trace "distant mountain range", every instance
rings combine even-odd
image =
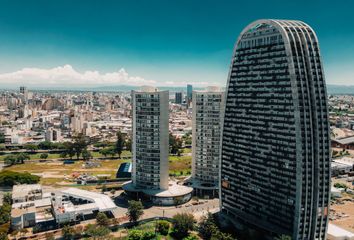
[[[114,85],[116,86],[111,86],[81,87],[63,87],[55,86],[51,87],[39,86],[27,86],[30,91],[87,91],[108,92],[129,92],[132,90],[138,90],[142,87],[141,86],[119,85]],[[168,87],[164,86],[160,87],[156,87],[160,90],[168,90],[172,92],[186,92],[186,86],[184,87],[172,87],[174,86]],[[1,89],[8,90],[18,90],[20,86],[1,86],[0,90]],[[202,87],[194,87],[193,90],[200,90],[205,89]]]
[[[34,91],[32,90],[45,91],[43,90],[50,91],[87,91],[110,92],[129,92],[132,90],[137,90],[141,88],[139,86],[121,85],[114,86],[107,86],[85,87],[50,87],[52,88],[46,87],[40,87],[28,86],[28,89]],[[328,94],[343,94],[354,95],[354,85],[339,85],[327,84],[327,90]],[[172,87],[157,87],[158,89],[163,90],[168,90],[172,92],[186,92],[186,87],[176,87],[170,86]],[[16,90],[20,88],[15,86],[12,87],[2,86],[3,89],[9,89]],[[202,87],[194,87],[193,90],[200,90],[205,89]]]
[[[337,85],[327,84],[327,90],[328,94],[343,94],[354,95],[354,85]]]

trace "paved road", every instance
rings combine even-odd
[[[178,207],[172,206],[174,207],[159,207],[155,206],[144,210],[144,214],[143,218],[159,217],[163,217],[163,216],[171,218],[172,217],[176,214],[179,213],[192,213],[198,219],[209,211],[209,212],[213,212],[218,211],[219,207],[219,200],[217,199],[213,199],[211,200],[201,200],[202,204],[194,205],[191,204],[191,202],[185,204]]]

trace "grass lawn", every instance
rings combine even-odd
[[[192,156],[170,156],[169,159],[169,173],[176,176],[187,175],[189,175],[191,172],[191,166]]]
[[[183,151],[184,154],[191,153],[192,153],[192,148],[184,148]]]

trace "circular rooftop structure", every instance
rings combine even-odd
[[[132,182],[132,180],[122,185],[123,190],[129,193],[141,193],[150,198],[154,204],[163,205],[175,205],[182,204],[189,201],[192,196],[193,188],[186,186],[177,184],[174,180],[169,182],[169,188],[165,190],[159,189],[150,189],[136,188]]]

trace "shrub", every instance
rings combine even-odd
[[[41,155],[40,153],[40,158],[43,159],[47,159],[49,155],[47,154],[49,153],[42,153]]]
[[[69,226],[64,226],[62,230],[63,239],[68,240],[69,240],[74,238],[75,232],[73,228]]]
[[[96,217],[96,221],[99,226],[108,226],[109,224],[109,220],[106,214],[102,212],[99,212]]]
[[[100,226],[92,224],[88,224],[86,228],[86,234],[93,238],[94,239],[111,239],[106,237],[111,233],[110,229],[104,226]]]
[[[170,223],[169,222],[164,220],[161,220],[157,222],[157,227],[156,225],[157,232],[158,232],[162,235],[167,235],[169,232],[170,227]]]
[[[191,235],[189,236],[182,239],[184,240],[199,240],[199,238],[193,235]]]
[[[144,232],[141,238],[141,240],[150,240],[155,239],[155,233],[151,231],[146,231],[148,232]]]
[[[334,187],[338,188],[342,188],[347,189],[347,185],[343,183],[336,183],[335,182]]]
[[[173,235],[178,239],[183,239],[183,238],[188,236],[189,232],[189,231],[194,229],[195,219],[193,215],[189,213],[180,213],[175,215],[174,215],[172,221],[173,219]]]
[[[218,231],[218,229],[216,225],[215,220],[212,214],[210,213],[209,212],[207,216],[203,216],[198,226],[198,231],[200,235],[203,239],[208,240]]]
[[[134,230],[130,230],[128,236],[128,240],[141,240],[142,236],[143,236],[143,232],[140,230],[132,229]]]

